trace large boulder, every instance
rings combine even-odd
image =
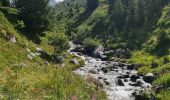
[[[148,83],[152,83],[155,77],[153,73],[149,73],[145,75],[143,79],[144,79],[144,81]]]
[[[95,47],[93,52],[92,55],[93,56],[99,58],[101,58],[103,56],[104,52],[104,47],[101,45]]]

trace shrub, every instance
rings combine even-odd
[[[21,19],[20,21],[18,20],[16,25],[14,26],[18,29],[21,29],[25,27],[25,25],[23,21]]]
[[[79,43],[82,43],[83,41],[88,35],[91,31],[91,29],[86,25],[81,25],[78,29],[77,35],[75,41]]]
[[[99,45],[100,45],[100,43],[97,39],[87,38],[83,41],[83,45],[89,50],[93,50],[94,48],[95,47]]]
[[[48,32],[48,37],[47,35],[50,44],[53,45],[55,49],[54,54],[59,54],[68,49],[69,49],[69,41],[67,37],[64,33],[58,33]]]

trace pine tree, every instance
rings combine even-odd
[[[115,2],[113,15],[113,19],[117,29],[120,30],[121,28],[124,24],[124,17],[125,11],[124,6],[121,0],[116,0]]]
[[[39,34],[43,32],[44,31],[48,30],[51,25],[51,15],[52,9],[49,5],[49,0],[18,0],[17,2],[17,6],[21,11],[21,18],[24,22],[26,26],[27,31],[28,31],[34,34],[37,33]]]

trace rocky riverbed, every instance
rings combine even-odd
[[[82,53],[84,51],[81,48],[82,52],[78,52],[74,49],[77,49],[78,46],[70,42],[71,47],[69,51],[70,53],[80,57],[85,61],[85,65],[84,65],[80,68],[74,71],[75,73],[83,76],[84,77],[92,77],[94,81],[93,81],[94,83],[99,85],[106,93],[108,97],[108,100],[134,100],[138,98],[140,93],[143,91],[146,91],[151,89],[151,85],[148,81],[152,80],[152,76],[151,75],[145,76],[140,76],[136,70],[135,69],[136,65],[134,64],[128,64],[120,62],[112,61],[102,61],[101,59],[86,55]]]

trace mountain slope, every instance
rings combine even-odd
[[[164,1],[160,0],[155,1],[149,0],[133,0],[129,1],[125,0],[92,0],[94,1],[88,0],[82,0],[80,1],[76,0],[72,0],[72,2],[68,2],[66,1],[56,7],[56,21],[61,22],[68,23],[64,25],[66,25],[67,33],[68,35],[73,34],[73,37],[77,35],[76,40],[80,35],[81,37],[80,27],[84,27],[84,28],[88,27],[87,33],[89,33],[84,36],[84,38],[91,36],[90,37],[96,38],[96,37],[103,41],[104,41],[110,37],[114,38],[110,41],[118,42],[120,43],[125,42],[129,48],[133,49],[134,48],[140,48],[140,46],[144,43],[147,38],[149,32],[155,27],[157,20],[161,15],[161,11],[165,5],[170,1],[168,0]],[[137,41],[134,39],[138,38],[139,40]],[[84,41],[81,39],[79,39],[83,41],[78,41],[80,42]]]

